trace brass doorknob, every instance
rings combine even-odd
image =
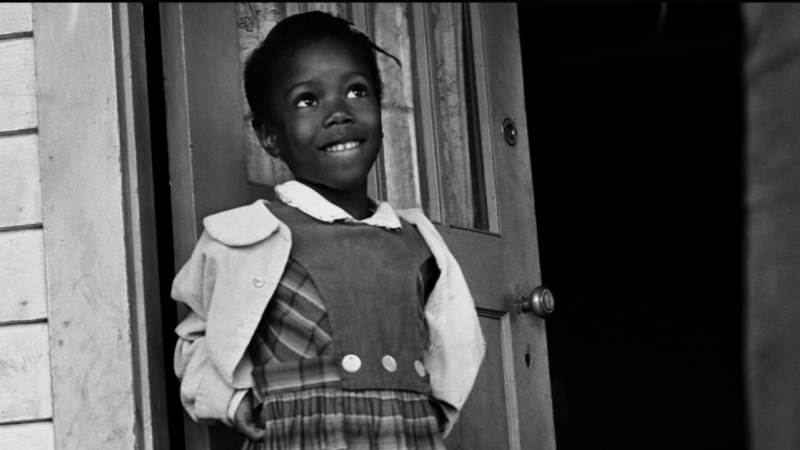
[[[532,313],[541,318],[544,319],[550,316],[554,309],[554,297],[551,291],[543,286],[539,286],[532,291],[529,296],[523,299],[521,305],[521,309],[523,313]]]

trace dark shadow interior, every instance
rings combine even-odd
[[[173,356],[177,338],[174,329],[177,322],[177,304],[171,300],[170,293],[172,281],[175,276],[173,242],[172,216],[170,192],[170,182],[163,64],[162,60],[159,4],[144,2],[143,9],[145,38],[149,111],[154,190],[154,204],[156,216],[156,237],[159,243],[158,248],[159,274],[162,326],[162,333],[164,345],[164,367],[169,369],[165,375],[167,395],[167,413],[169,424],[170,449],[186,449],[183,428],[184,413],[179,396],[180,384],[173,371]]]
[[[556,309],[547,325],[558,449],[618,448],[746,449],[742,343],[743,335],[743,97],[741,76],[742,24],[737,4],[644,4],[572,4],[538,3],[518,5],[525,76],[525,89],[543,283],[555,293]]]

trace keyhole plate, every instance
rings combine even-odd
[[[514,122],[511,118],[505,118],[502,124],[503,134],[506,141],[508,145],[513,146],[517,145],[517,140],[518,132],[516,126]]]

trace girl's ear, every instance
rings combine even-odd
[[[253,119],[252,124],[259,142],[268,154],[275,158],[280,158],[280,149],[277,143],[277,138],[275,134],[268,123],[260,119]]]

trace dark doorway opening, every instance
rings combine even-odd
[[[160,23],[159,4],[144,2],[143,8],[150,128],[154,191],[154,203],[156,222],[156,238],[158,242],[158,253],[162,327],[164,364],[168,371],[164,376],[167,394],[166,403],[170,441],[168,448],[178,450],[186,449],[183,428],[184,412],[180,400],[180,383],[172,370],[173,364],[172,360],[177,339],[174,329],[177,323],[177,305],[171,299],[170,293],[172,281],[175,278],[169,164],[167,142],[167,128]],[[154,424],[154,426],[164,426],[164,424]]]
[[[555,293],[556,311],[547,324],[558,450],[608,448],[746,449],[743,367],[743,153],[742,26],[738,4],[631,4],[518,4],[524,68],[526,100],[543,283]]]

